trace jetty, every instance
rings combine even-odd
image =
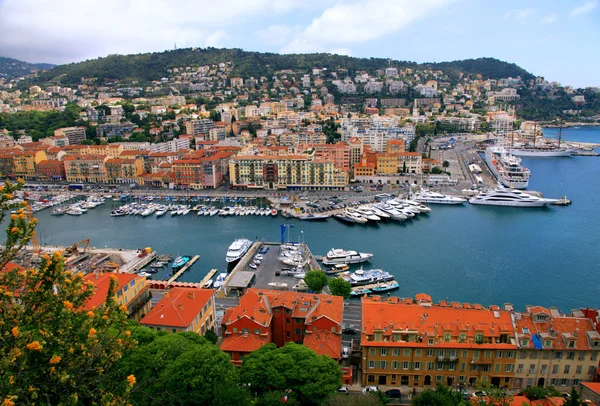
[[[200,286],[204,286],[208,281],[212,279],[217,272],[217,269],[211,269],[203,279],[199,282]]]
[[[196,262],[200,259],[200,255],[196,255],[189,261],[169,279],[167,283],[170,284],[174,282],[186,271]]]

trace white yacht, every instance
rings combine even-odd
[[[252,245],[251,241],[245,238],[236,239],[230,246],[226,255],[226,261],[229,263],[234,262],[240,259],[249,249]]]
[[[498,181],[504,185],[504,186],[519,189],[523,189],[527,188],[530,176],[530,170],[521,166],[521,159],[516,157],[508,152],[503,146],[489,146],[485,152],[485,159],[488,166]]]
[[[344,274],[341,277],[348,282],[353,286],[360,286],[389,281],[393,280],[395,277],[388,272],[381,269],[376,269],[366,270],[360,269],[353,272]]]
[[[228,274],[226,273],[220,273],[216,278],[213,283],[213,287],[216,288],[220,288],[223,284]]]
[[[426,213],[424,214],[431,212],[431,208],[420,202],[415,201],[407,199],[402,200],[411,207],[413,207],[418,210],[419,210],[420,213]]]
[[[378,203],[377,206],[378,209],[385,212],[386,213],[394,220],[401,221],[405,220],[409,217],[408,216],[398,210],[394,207],[385,203]]]
[[[368,261],[374,254],[368,253],[360,253],[356,251],[351,250],[337,249],[331,249],[323,259],[323,265],[347,264],[360,263]]]
[[[466,199],[459,197],[455,197],[427,190],[422,190],[415,195],[413,200],[417,202],[424,203],[442,204],[455,205],[466,203]]]
[[[531,195],[515,189],[508,189],[499,185],[498,189],[483,192],[476,196],[468,200],[472,204],[498,206],[521,207],[543,207],[548,206],[558,201],[557,199],[549,199]]]

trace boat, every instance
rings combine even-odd
[[[335,214],[334,217],[335,218],[343,222],[350,223],[354,223],[356,222],[355,219],[347,215],[341,214],[343,213],[337,213],[339,214]]]
[[[382,219],[371,210],[365,207],[359,207],[354,211],[358,213],[363,217],[370,221],[379,221]]]
[[[272,282],[268,283],[268,286],[275,289],[279,288],[282,289],[286,289],[288,286],[288,284],[283,282]]]
[[[79,216],[83,214],[83,212],[73,208],[72,208],[65,211],[65,214],[75,216]]]
[[[251,241],[245,238],[236,239],[230,246],[227,252],[226,256],[226,260],[229,264],[238,260],[249,250],[252,245]]]
[[[210,279],[204,283],[202,287],[206,289],[212,288],[210,287],[213,285],[213,281],[214,280]]]
[[[368,261],[374,254],[368,253],[362,253],[355,251],[351,250],[337,249],[331,249],[323,259],[323,264],[326,265],[345,264],[349,264],[360,263]]]
[[[167,263],[159,261],[150,265],[151,268],[163,268],[166,264]]]
[[[262,260],[264,259],[263,255],[259,254],[256,254],[254,258],[255,258],[255,260],[263,261]]]
[[[252,269],[257,269],[257,263],[256,265],[253,261],[252,263],[249,263],[248,266]]]
[[[469,203],[477,205],[503,206],[514,207],[545,207],[553,204],[559,200],[557,199],[548,199],[533,195],[514,189],[506,188],[499,184],[497,189],[485,191],[469,199]]]
[[[165,209],[161,209],[157,211],[156,212],[156,217],[160,217],[166,214],[167,212],[167,210]]]
[[[276,215],[277,217],[278,211],[276,209],[272,209],[270,212],[271,216],[275,217]]]
[[[423,189],[413,197],[413,201],[420,203],[438,204],[455,205],[464,204],[467,200],[461,197],[450,196],[440,193],[431,191]]]
[[[332,267],[325,272],[328,274],[336,274],[338,273],[347,271],[349,269],[349,265],[344,263],[340,264],[337,264]]]
[[[61,208],[56,208],[51,211],[51,215],[55,216],[59,216],[65,214],[66,210]]]
[[[403,202],[405,202],[411,208],[413,208],[417,210],[421,213],[425,213],[426,214],[430,212],[431,212],[431,208],[420,202],[415,201],[407,199],[404,199]]]
[[[310,221],[319,221],[326,220],[331,216],[327,214],[308,214],[299,218],[301,219],[299,220]]]
[[[172,269],[177,270],[175,269],[179,269],[185,265],[189,262],[191,258],[188,256],[178,256],[174,261],[172,265]]]
[[[527,188],[531,172],[521,165],[521,159],[516,157],[508,152],[503,146],[495,145],[487,148],[485,152],[485,161],[497,180],[505,186],[518,189],[523,189]]]
[[[392,206],[389,205],[384,203],[379,203],[377,207],[381,210],[385,212],[389,215],[391,219],[398,221],[403,221],[405,220],[409,217]]]
[[[382,283],[381,283],[371,288],[372,293],[385,292],[397,289],[400,287],[399,283],[394,280],[386,282]]]
[[[299,272],[301,273],[294,273],[292,276],[297,279],[304,279],[306,275],[304,272]]]
[[[147,277],[145,278],[151,277],[152,274],[147,272],[143,272],[145,271],[137,273],[138,276]]]
[[[360,269],[354,272],[344,274],[341,276],[353,286],[358,286],[390,281],[395,277],[388,272],[381,269],[376,269],[366,270]]]
[[[351,290],[350,297],[360,297],[373,292],[371,290],[366,288],[359,287]]]
[[[228,274],[226,273],[220,273],[216,278],[214,281],[213,286],[215,288],[220,288],[224,283],[226,279]]]
[[[185,210],[184,208],[181,214],[183,216],[187,215],[190,211],[190,209],[189,208],[185,208]]]
[[[537,157],[541,158],[554,157],[569,157],[573,155],[574,150],[572,149],[562,147],[558,147],[551,144],[545,144],[540,146],[530,146],[526,145],[521,147],[511,148],[508,149],[508,152],[515,156],[520,157]]]
[[[345,212],[345,216],[350,217],[356,223],[362,224],[366,224],[368,221],[368,219],[364,217],[359,213],[355,212],[348,208]]]

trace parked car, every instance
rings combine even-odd
[[[350,353],[349,352],[349,348],[347,347],[343,347],[342,351],[341,356],[343,359],[348,358]]]
[[[380,390],[381,389],[377,386],[366,386],[362,391],[363,394],[366,394],[375,392],[379,392]]]
[[[340,393],[342,393],[349,394],[349,389],[345,386],[343,386],[338,389],[339,394]]]
[[[351,327],[346,327],[348,328],[344,328],[342,331],[343,334],[351,335],[355,335],[359,333],[358,332],[355,328]]]
[[[401,391],[398,389],[390,389],[385,392],[386,396],[387,396],[391,398],[401,398]]]

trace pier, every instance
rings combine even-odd
[[[170,284],[174,282],[184,273],[196,262],[200,259],[200,255],[196,255],[189,261],[168,280],[167,284]]]
[[[211,269],[207,274],[199,283],[199,285],[203,287],[208,281],[212,279],[217,272],[217,269]]]

